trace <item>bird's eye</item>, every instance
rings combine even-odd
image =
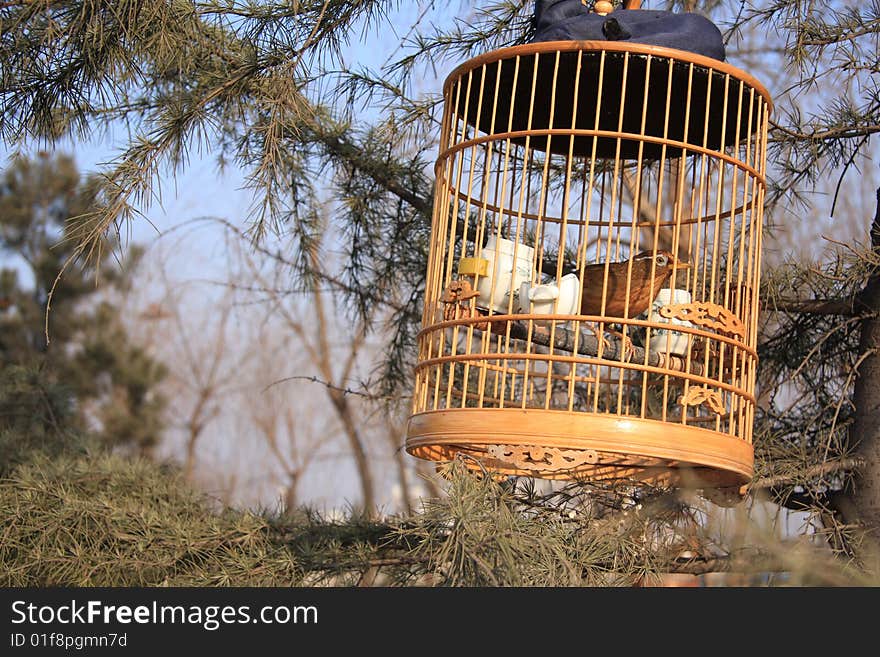
[[[661,253],[656,256],[656,262],[657,266],[662,267],[666,267],[669,263],[669,259],[667,255]]]

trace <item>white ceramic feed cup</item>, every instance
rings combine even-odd
[[[650,349],[654,352],[683,356],[687,354],[688,345],[691,337],[689,334],[668,329],[651,329]],[[649,318],[651,322],[683,326],[693,327],[692,323],[687,321],[662,317],[659,313],[660,308],[667,305],[686,304],[691,302],[692,298],[689,291],[678,289],[673,292],[670,288],[662,288],[652,305]]]
[[[497,313],[504,314],[508,313],[508,305],[511,291],[520,289],[522,283],[530,281],[533,264],[534,248],[505,238],[497,238],[493,235],[488,238],[480,256],[488,262],[485,276],[481,276],[477,282],[478,304],[484,308],[490,308]],[[514,261],[514,251],[517,255]],[[513,311],[517,310],[514,304]]]
[[[539,284],[532,287],[526,282],[521,285],[519,294],[520,308],[522,313],[543,314],[552,314],[559,294],[559,288],[553,283]]]
[[[579,284],[578,276],[572,273],[562,277],[558,286],[553,282],[531,286],[528,281],[521,284],[519,292],[519,313],[572,315],[576,313],[576,307]]]

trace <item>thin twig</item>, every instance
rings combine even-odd
[[[297,380],[304,380],[314,383],[318,383],[332,390],[335,390],[346,395],[353,395],[372,400],[396,400],[402,397],[395,395],[377,395],[349,388],[343,388],[335,385],[316,376],[309,376],[299,375],[280,379],[271,383],[263,389],[263,392],[276,385],[287,382]]]

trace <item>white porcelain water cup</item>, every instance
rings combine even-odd
[[[651,329],[650,349],[654,352],[682,356],[686,355],[691,336],[687,333],[668,329]],[[663,288],[659,292],[652,305],[649,320],[656,323],[693,327],[692,323],[687,321],[662,317],[658,311],[664,306],[691,303],[692,299],[691,294],[686,290],[680,289],[672,290],[668,288]]]
[[[577,306],[578,296],[581,289],[581,283],[576,273],[570,273],[560,278],[560,293],[558,307],[559,314],[568,314],[572,315],[577,314],[579,310]]]
[[[531,286],[529,282],[522,283],[519,292],[519,312],[537,314],[556,314],[569,315],[576,314],[577,297],[579,288],[579,280],[576,274],[572,273],[561,277],[559,285],[554,282]]]
[[[477,283],[478,305],[484,308],[492,308],[496,313],[507,314],[511,291],[519,290],[522,284],[531,280],[533,266],[534,248],[505,238],[497,238],[493,235],[487,238],[486,246],[482,249],[481,257],[487,261],[486,275],[480,277]],[[512,310],[516,310],[515,303]]]
[[[520,286],[519,295],[519,312],[523,313],[540,314],[550,314],[554,312],[554,307],[559,294],[559,289],[554,283],[542,284],[538,284],[533,286],[527,281]]]

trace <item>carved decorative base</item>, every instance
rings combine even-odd
[[[420,413],[411,417],[407,429],[406,450],[415,456],[436,461],[450,461],[460,454],[471,457],[474,469],[481,468],[499,476],[530,476],[549,479],[623,480],[697,488],[707,486],[741,486],[751,479],[753,472],[753,449],[749,443],[736,437],[698,427],[630,417],[558,411],[510,409],[457,409]]]
[[[593,465],[599,463],[600,459],[599,453],[592,449],[582,450],[562,449],[549,447],[508,445],[489,445],[485,447],[489,456],[498,461],[507,463],[511,467],[525,471],[532,470],[540,470],[546,472],[556,472],[576,470],[587,464]]]

